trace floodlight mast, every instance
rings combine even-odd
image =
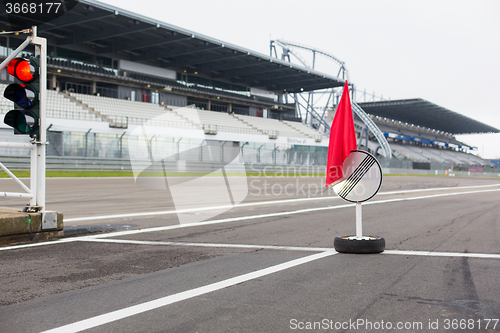
[[[0,162],[0,167],[20,185],[26,192],[24,193],[0,192],[0,195],[15,197],[27,197],[31,199],[24,209],[24,211],[45,213],[45,209],[46,159],[46,112],[47,94],[46,90],[47,74],[47,43],[45,38],[37,37],[37,27],[33,26],[32,28],[19,31],[14,31],[9,33],[31,33],[24,42],[0,64],[0,70],[2,70],[30,44],[35,45],[35,56],[38,56],[40,60],[39,67],[39,85],[38,98],[39,112],[38,123],[39,135],[35,136],[30,143],[1,142],[0,147],[5,148],[19,148],[30,149],[31,153],[30,162],[30,188],[28,188]]]

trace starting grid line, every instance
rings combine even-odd
[[[334,248],[312,247],[277,246],[273,245],[238,244],[218,243],[203,243],[183,242],[151,241],[99,238],[90,235],[88,238],[77,240],[83,242],[109,243],[124,244],[146,245],[163,246],[178,246],[197,247],[220,248],[256,249],[264,249],[286,251],[319,252],[336,252]],[[458,257],[477,258],[500,259],[500,254],[450,252],[415,251],[411,250],[386,250],[380,254],[402,255],[445,257]]]
[[[206,294],[268,275],[278,272],[336,254],[338,252],[332,251],[326,251],[300,258],[280,264],[252,272],[207,285],[150,301],[100,315],[63,326],[42,332],[43,333],[69,333],[78,332],[106,324],[135,315],[149,311],[175,303]]]
[[[320,207],[273,213],[245,216],[192,223],[147,228],[122,231],[105,234],[67,238],[59,240],[28,244],[0,247],[0,251],[10,250],[33,247],[73,242],[89,239],[107,238],[112,237],[124,236],[143,233],[157,232],[192,227],[205,226],[217,224],[249,220],[307,213],[320,211],[340,209],[348,207],[354,207],[356,204],[345,204],[341,205]],[[390,199],[365,202],[364,205],[371,205],[389,203],[394,202],[418,200],[458,195],[496,192],[500,191],[500,187],[495,189],[479,190],[471,191],[457,192],[438,194],[414,197]],[[426,189],[418,189],[416,190],[404,191],[384,192],[387,194],[402,194],[412,192],[417,192],[426,191]],[[455,189],[463,189],[485,187],[500,186],[500,184],[494,184],[492,185],[484,185],[460,187],[452,188]],[[302,199],[298,199],[274,201],[275,202],[294,202],[300,200],[311,199],[313,198],[306,198]],[[269,203],[270,202],[243,204],[245,206]],[[428,190],[442,190],[451,188],[436,188]],[[214,209],[208,206],[207,210]],[[114,215],[108,218],[114,218],[117,216]],[[160,214],[165,212],[156,212]]]
[[[114,239],[112,237],[138,234],[148,232],[163,231],[181,228],[239,221],[269,217],[297,214],[308,212],[343,208],[354,206],[354,204],[336,206],[315,208],[276,213],[215,220],[199,223],[194,223],[136,230],[131,230],[107,234],[69,238],[50,243],[54,244],[73,242],[83,242],[129,244],[159,246],[175,246],[248,249],[264,249],[286,251],[319,252],[313,254],[262,269],[217,282],[156,299],[92,317],[48,330],[43,333],[72,332],[79,332],[114,322],[126,318],[209,293],[302,265],[337,254],[333,248],[281,246],[248,244],[228,244],[183,242],[149,241]],[[395,250],[385,250],[382,255],[395,255],[435,257],[461,257],[491,259],[500,259],[500,254],[463,253]],[[393,202],[417,200],[465,194],[470,194],[500,191],[500,189],[482,190],[429,195],[419,197],[391,199],[369,202],[364,204],[379,204]],[[37,246],[49,243],[50,242],[45,243],[21,245],[9,248],[22,248],[30,245]],[[7,248],[0,248],[1,251]]]
[[[147,216],[151,216],[166,215],[184,213],[191,213],[195,212],[215,210],[237,208],[267,205],[283,204],[300,202],[330,200],[341,199],[337,196],[329,196],[325,197],[301,198],[257,202],[234,204],[236,205],[226,205],[207,207],[203,207],[180,210],[175,210],[152,212],[145,212],[96,216],[87,217],[69,218],[65,219],[66,222],[73,222],[121,218],[125,218]],[[432,191],[466,189],[492,187],[498,187],[500,184],[490,184],[486,185],[461,186],[452,188],[448,187],[409,190],[399,191],[391,191],[378,193],[377,196],[396,194],[405,194]]]
[[[233,244],[193,243],[149,241],[124,240],[118,239],[100,239],[92,237],[78,240],[80,241],[148,245],[161,245],[219,247],[234,248],[254,248],[280,250],[309,251],[320,252],[315,254],[293,260],[241,275],[221,281],[142,303],[99,315],[42,332],[43,333],[74,333],[104,325],[139,314],[153,310],[229,287],[302,265],[307,263],[334,255],[338,253],[334,249],[301,247]],[[420,251],[409,251],[387,250],[381,254],[395,254],[404,255],[458,257],[493,258],[500,259],[500,255],[492,254],[462,253],[451,253]]]
[[[129,240],[119,239],[102,239],[91,237],[85,239],[81,239],[78,241],[87,242],[116,243],[121,244],[151,245],[170,246],[181,246],[198,247],[221,248],[257,249],[264,249],[288,251],[320,252],[331,251],[335,250],[332,248],[300,247],[286,246],[261,245],[245,244],[203,243],[181,242],[148,241]]]

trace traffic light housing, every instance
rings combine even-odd
[[[39,79],[40,69],[40,64],[39,57],[32,57],[30,58],[16,58],[10,61],[7,67],[7,72],[15,78],[15,83],[8,85],[4,92],[4,97],[15,103],[15,109],[7,112],[4,119],[4,123],[14,128],[14,134],[22,134],[29,135],[33,138],[39,138],[39,124],[40,114],[39,99],[40,83]]]

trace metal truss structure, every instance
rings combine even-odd
[[[342,88],[327,88],[329,89],[314,90],[301,93],[286,94],[284,97],[291,96],[296,104],[297,114],[308,124],[327,133],[330,131],[330,126],[325,119],[328,109],[334,109],[342,92]],[[305,67],[315,70],[316,60],[316,56],[320,55],[335,63],[339,68],[336,76],[340,79],[350,81],[349,74],[344,62],[327,52],[314,48],[293,42],[282,40],[271,40],[270,45],[270,56],[278,58],[282,60],[291,62],[291,54]],[[351,97],[353,110],[366,126],[366,129],[373,133],[383,150],[382,154],[389,159],[392,154],[389,145],[383,134],[371,119],[356,102],[354,97],[355,91],[354,85],[350,84],[350,89],[353,96]],[[299,49],[312,53],[312,66],[298,51]],[[281,56],[278,57],[277,46],[281,47],[282,51]]]
[[[330,126],[324,119],[329,107],[333,107],[341,94],[342,90],[337,88],[330,88],[328,89],[316,90],[300,93],[288,94],[284,97],[291,96],[297,106],[297,112],[299,116],[305,120],[305,123],[329,133]],[[314,70],[316,65],[316,55],[323,56],[337,64],[339,68],[338,72],[336,76],[344,80],[349,80],[349,75],[344,62],[327,52],[312,48],[311,47],[288,41],[282,40],[271,40],[270,45],[270,55],[285,61],[292,62],[291,55],[293,55],[303,66]],[[312,65],[299,53],[297,49],[305,50],[312,53]],[[278,55],[277,46],[281,47],[282,53],[280,57]],[[326,104],[324,101],[326,97]]]

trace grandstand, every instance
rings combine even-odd
[[[445,167],[458,166],[482,166],[495,167],[490,161],[484,160],[470,153],[475,148],[456,140],[454,135],[468,133],[478,133],[499,132],[499,130],[488,125],[484,124],[421,99],[360,103],[361,107],[370,114],[372,118],[389,142],[395,159],[402,160],[409,160],[422,163],[428,167],[432,164],[440,164]],[[376,145],[372,149],[377,149]]]
[[[86,158],[91,157],[130,158],[125,149],[139,126],[146,126],[152,134],[148,144],[179,154],[181,145],[194,148],[203,140],[217,143],[221,147],[240,146],[246,163],[325,165],[328,142],[328,127],[306,124],[297,112],[296,101],[289,102],[289,96],[297,93],[342,87],[344,80],[336,76],[323,73],[230,44],[92,0],[82,0],[63,18],[38,26],[38,34],[48,38],[48,108],[49,137],[55,148],[47,151],[58,157]],[[498,132],[497,129],[420,99],[385,102],[360,103],[389,143],[393,158],[387,160],[381,152],[380,144],[370,132],[366,141],[367,126],[362,119],[354,119],[360,147],[376,154],[387,168],[408,161],[415,162],[413,166],[440,169],[456,166],[493,165],[467,152],[473,148],[455,139],[454,134]],[[24,40],[22,35],[0,35],[0,58],[4,58]],[[7,26],[0,20],[0,30],[21,29],[32,23],[20,19]],[[0,95],[0,113],[4,114],[11,109],[12,103]],[[3,70],[0,74],[0,90],[13,80]],[[5,139],[10,128],[1,123],[0,136]],[[192,161],[203,162],[205,156],[192,153]]]

